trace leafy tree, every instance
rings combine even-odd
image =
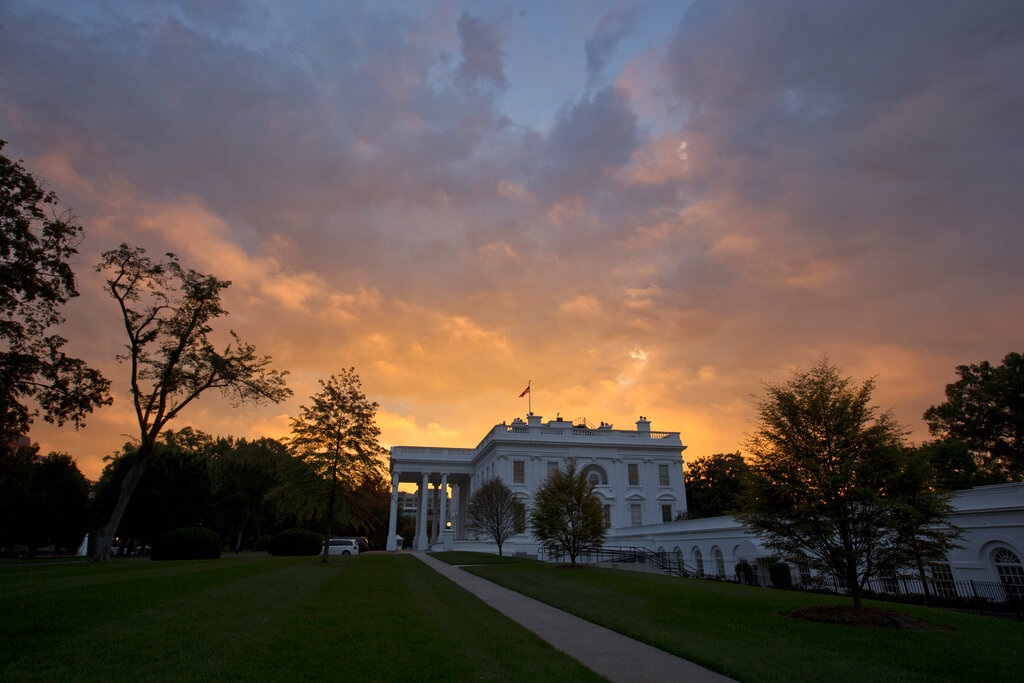
[[[960,378],[956,383],[946,385],[946,402],[929,408],[923,415],[932,434],[948,440],[958,440],[964,443],[979,460],[983,471],[1013,482],[1024,478],[1024,357],[1019,353],[1008,353],[1000,366],[993,366],[987,360],[975,365],[960,365],[956,371]]]
[[[151,545],[157,536],[172,529],[205,524],[211,515],[214,491],[211,454],[214,441],[212,437],[200,431],[187,427],[177,432],[167,430],[160,436],[147,465],[137,484],[135,493],[125,510],[118,529],[122,547],[127,548],[136,545]],[[95,514],[101,520],[106,519],[117,502],[123,481],[138,461],[140,451],[138,443],[126,443],[118,455],[110,458],[95,488],[94,500]]]
[[[378,403],[369,401],[362,390],[360,380],[354,369],[350,368],[319,382],[322,390],[311,398],[311,406],[300,406],[300,415],[292,420],[292,436],[289,442],[290,450],[315,473],[326,538],[330,538],[338,507],[339,497],[345,502],[343,494],[346,489],[352,491],[368,478],[381,475],[384,450],[377,442],[380,432],[374,420]],[[326,545],[323,550],[322,561],[326,563],[329,557]],[[353,518],[350,506],[347,517],[350,522]]]
[[[270,495],[282,482],[282,466],[290,457],[284,444],[270,437],[252,440],[227,438],[218,439],[213,448],[212,472],[214,509],[212,513],[213,522],[224,539],[230,539],[237,553],[263,535],[270,535],[276,531],[274,507]]]
[[[749,471],[749,466],[740,452],[725,454],[715,454],[710,456],[697,458],[687,463],[686,474],[686,491],[688,516],[692,519],[718,516],[732,513],[739,508],[744,479]]]
[[[495,477],[485,481],[472,493],[467,510],[468,527],[490,539],[497,544],[500,557],[504,542],[517,532],[517,501],[511,489],[499,478]]]
[[[253,346],[243,342],[231,331],[231,342],[218,352],[210,338],[212,321],[228,313],[221,305],[221,293],[231,282],[183,268],[172,253],[160,262],[152,260],[143,249],[121,244],[118,248],[104,253],[97,270],[110,274],[107,284],[110,294],[119,305],[128,339],[125,354],[118,359],[129,363],[131,396],[140,432],[137,457],[121,482],[119,496],[108,521],[98,532],[93,560],[106,560],[122,517],[143,472],[152,458],[157,438],[169,422],[180,414],[182,410],[208,390],[217,389],[237,402],[279,402],[292,394],[285,384],[285,373],[271,369],[269,357],[257,355]]]
[[[57,212],[58,198],[53,192],[49,192],[20,164],[0,154],[0,307],[3,313],[0,317],[0,448],[6,449],[29,430],[34,417],[41,411],[44,420],[60,425],[70,423],[77,427],[84,426],[84,417],[95,408],[110,403],[108,380],[81,360],[67,355],[62,351],[67,340],[50,330],[64,321],[60,308],[78,294],[75,277],[68,261],[75,255],[83,231],[69,211]],[[0,150],[6,143],[0,139]]]
[[[932,476],[933,486],[942,491],[953,491],[967,489],[972,487],[1006,482],[1004,475],[982,471],[978,464],[978,460],[964,442],[954,439],[940,439],[920,444],[916,449],[928,463]]]
[[[569,555],[571,565],[575,566],[577,557],[584,549],[602,546],[607,531],[601,505],[593,492],[594,486],[577,466],[575,460],[569,459],[565,469],[560,469],[548,477],[535,493],[533,509],[530,514],[530,526],[533,533],[545,546],[559,550]]]
[[[956,546],[962,530],[944,521],[953,511],[949,494],[936,492],[936,472],[933,467],[927,451],[920,449],[905,450],[905,461],[897,476],[888,482],[887,496],[891,501],[885,526],[889,542],[882,545],[878,560],[878,567],[892,574],[907,566],[916,569],[928,598],[928,584],[925,569],[927,564],[943,560],[948,551]]]
[[[32,555],[40,547],[52,545],[60,549],[73,550],[79,547],[86,533],[89,483],[69,454],[55,452],[43,457],[38,454],[38,447],[30,446],[0,452],[0,547],[25,546]]]
[[[944,510],[937,504],[929,513],[917,517],[901,512],[901,505],[913,503],[922,512],[933,499],[923,481],[910,477],[911,462],[902,446],[905,431],[888,411],[880,414],[870,403],[874,383],[871,379],[857,386],[824,359],[804,373],[798,373],[786,384],[767,384],[765,396],[756,403],[760,419],[748,446],[753,458],[741,520],[766,536],[766,544],[794,562],[804,555],[816,570],[829,573],[845,586],[856,607],[860,608],[863,583],[876,571],[880,560],[895,562],[900,556],[896,546],[910,535],[922,537],[927,526],[940,522]]]

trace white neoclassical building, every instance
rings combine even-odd
[[[526,509],[530,508],[534,493],[549,473],[573,458],[595,484],[595,492],[603,505],[609,528],[606,546],[638,547],[671,554],[700,575],[729,577],[744,560],[765,576],[771,554],[756,535],[729,516],[687,521],[683,460],[684,449],[679,432],[652,431],[650,422],[641,416],[634,429],[615,429],[611,424],[592,425],[582,418],[569,422],[559,418],[546,422],[531,413],[524,419],[494,426],[475,448],[439,448],[398,446],[391,448],[392,501],[387,550],[396,550],[400,482],[417,485],[415,549],[498,551],[493,543],[476,537],[466,528],[466,506],[475,486],[495,476],[507,483]],[[952,522],[963,531],[959,547],[949,552],[946,562],[931,565],[933,575],[961,581],[987,581],[1024,586],[1024,482],[974,488],[954,493]],[[526,529],[505,543],[506,552],[537,555],[538,543]]]
[[[653,525],[674,520],[686,513],[686,503],[681,454],[684,448],[678,432],[652,431],[650,422],[641,416],[633,430],[616,429],[610,424],[591,425],[583,417],[569,422],[559,417],[547,422],[531,412],[525,421],[520,419],[494,426],[475,448],[440,448],[397,446],[391,448],[392,501],[387,550],[397,549],[398,484],[417,484],[419,502],[414,549],[484,548],[466,527],[466,506],[475,486],[495,476],[507,483],[528,511],[535,492],[551,471],[561,468],[572,458],[595,484],[595,492],[603,506],[610,529]],[[537,541],[525,530],[511,539],[508,545],[515,552],[537,553]],[[428,508],[438,513],[428,515]]]

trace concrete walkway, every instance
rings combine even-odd
[[[616,683],[653,682],[663,683],[667,681],[722,683],[733,680],[691,662],[615,632],[468,573],[458,567],[446,564],[422,552],[412,552],[414,556],[497,610],[536,634],[559,650],[579,661],[590,669]]]

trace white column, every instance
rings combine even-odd
[[[415,544],[416,551],[425,551],[428,549],[427,508],[429,489],[429,473],[424,473],[420,487],[420,513],[417,520],[417,536]]]
[[[386,545],[386,551],[391,552],[398,550],[397,543],[398,500],[398,495],[399,473],[392,473],[392,480],[388,535]]]
[[[448,473],[442,473],[440,493],[439,514],[439,525],[440,533],[444,533],[447,528],[447,516],[448,509],[447,500],[448,496],[447,492],[448,484]]]
[[[430,538],[430,543],[436,543],[439,539],[439,500],[438,495],[439,485],[434,485],[432,492],[433,508],[434,512],[432,528]]]

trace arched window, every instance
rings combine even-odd
[[[607,473],[600,465],[592,464],[583,468],[582,472],[585,476],[588,482],[595,486],[607,485],[608,483]]]
[[[725,578],[725,566],[723,553],[720,548],[716,547],[713,550],[713,558],[715,563],[716,575],[719,578]]]
[[[681,569],[684,565],[684,560],[683,553],[680,547],[676,546],[674,550],[676,562]]]
[[[697,574],[699,578],[704,578],[704,571],[702,555],[701,551],[700,551],[696,546],[693,550],[694,561],[696,569]]]
[[[1019,557],[1009,549],[1002,546],[994,550],[992,558],[1000,581],[1009,595],[1018,598],[1024,597],[1024,568]]]

